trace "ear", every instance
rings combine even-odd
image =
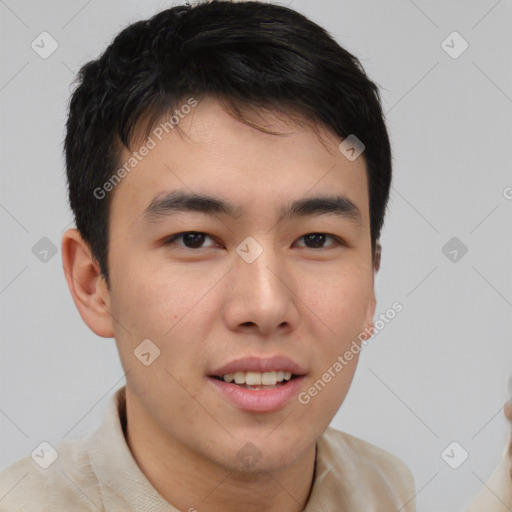
[[[100,273],[98,262],[93,258],[89,245],[83,239],[77,229],[71,228],[66,231],[62,238],[62,259],[65,276],[72,297],[82,319],[91,330],[100,337],[114,338],[113,321],[110,312],[110,295],[105,280]]]
[[[365,322],[365,330],[361,338],[366,340],[370,338],[373,333],[374,325],[373,319],[375,314],[376,304],[376,296],[374,286],[372,286],[372,293],[370,301],[368,305],[366,317]],[[382,248],[379,242],[376,242],[375,249],[372,255],[373,275],[373,283],[375,283],[375,274],[380,270],[381,254]]]
[[[372,262],[373,260],[374,273],[379,271],[380,267],[381,259],[382,247],[380,243],[381,242],[376,241],[375,250],[374,252]]]

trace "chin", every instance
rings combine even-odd
[[[230,470],[234,470],[242,474],[252,475],[264,472],[273,472],[282,470],[291,466],[299,460],[314,444],[313,438],[310,445],[303,437],[298,439],[291,435],[286,434],[278,437],[273,431],[266,431],[260,436],[249,435],[238,437],[239,441],[234,449],[232,458],[227,461]]]

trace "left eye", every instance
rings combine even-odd
[[[205,233],[201,232],[191,231],[189,232],[183,232],[172,236],[165,241],[165,245],[169,245],[174,244],[177,239],[181,239],[184,244],[178,244],[184,246],[188,249],[198,249],[202,248],[205,238],[209,238],[213,241],[213,238]],[[334,240],[335,244],[331,244],[326,248],[337,246],[344,245],[343,240],[336,236],[323,233],[309,233],[299,238],[298,240],[304,239],[306,244],[306,248],[317,249],[321,249],[327,237]],[[214,244],[206,247],[212,247]]]
[[[307,247],[310,248],[319,248],[318,245],[320,245],[324,242],[326,238],[330,238],[334,240],[336,244],[331,244],[329,247],[336,245],[343,245],[343,241],[337,236],[331,235],[324,233],[310,233],[298,238],[303,239],[311,243],[313,247]],[[324,247],[319,247],[322,248]]]

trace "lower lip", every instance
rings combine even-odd
[[[266,390],[264,389],[250,389],[244,388],[232,383],[228,383],[212,377],[208,377],[208,380],[230,401],[241,409],[253,412],[269,412],[277,410],[281,408],[297,395],[304,380],[304,376],[298,376],[275,388]]]

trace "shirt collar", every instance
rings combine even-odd
[[[123,386],[111,397],[102,423],[90,438],[88,448],[91,465],[98,479],[102,495],[105,510],[128,510],[166,512],[180,512],[172,506],[156,491],[137,464],[126,441],[125,435],[126,427],[126,407],[125,392],[126,386]]]

